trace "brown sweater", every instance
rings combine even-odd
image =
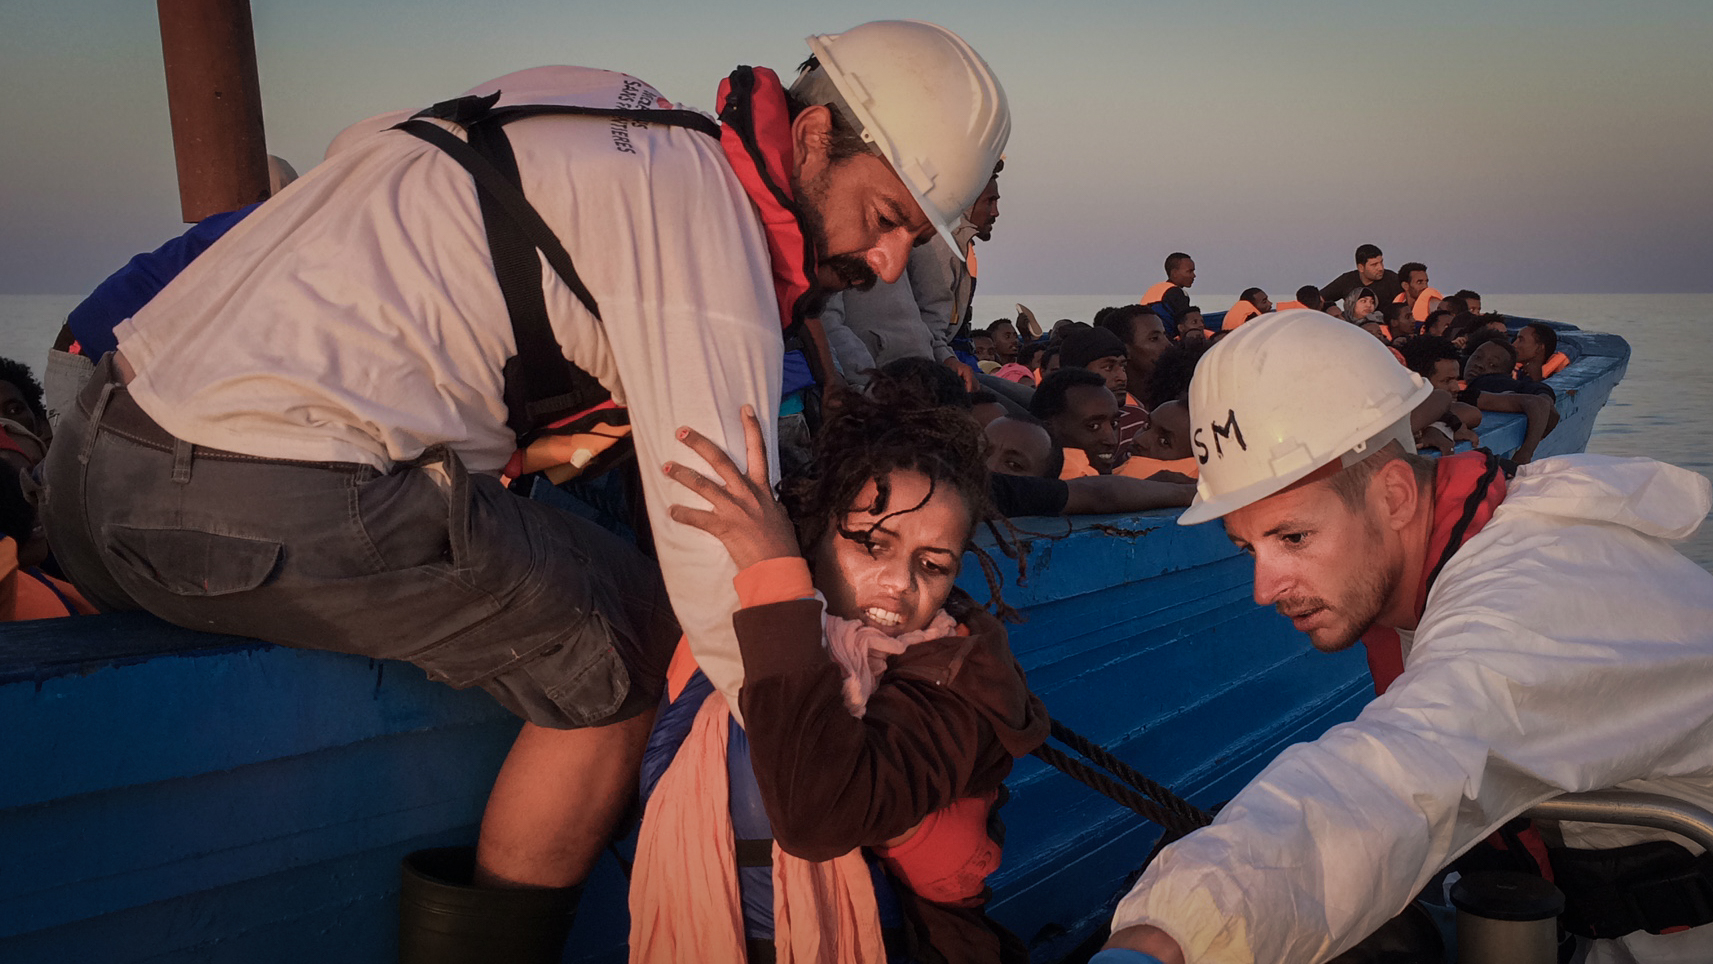
[[[827,860],[861,846],[877,846],[900,835],[955,800],[995,790],[1009,773],[1013,762],[1046,741],[1050,719],[1010,651],[1002,623],[960,595],[948,605],[970,634],[918,643],[892,659],[861,720],[851,716],[841,699],[841,671],[823,648],[819,601],[795,600],[739,610],[733,617],[746,674],[740,701],[757,781],[780,849],[807,860]],[[931,903],[899,886],[917,958],[930,962],[1026,960],[1024,946],[978,910]]]

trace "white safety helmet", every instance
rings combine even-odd
[[[1218,518],[1274,494],[1338,459],[1347,467],[1395,439],[1411,454],[1415,449],[1409,415],[1433,390],[1428,382],[1399,363],[1385,346],[1354,324],[1311,310],[1292,310],[1256,317],[1216,344],[1198,363],[1189,392],[1192,448],[1200,466],[1196,499],[1181,515],[1179,524],[1190,525]]]
[[[937,231],[960,258],[964,256],[952,234],[961,217],[986,187],[1009,136],[1011,124],[1007,97],[991,69],[967,43],[946,28],[920,21],[877,21],[858,26],[840,34],[810,36],[806,41],[861,130],[861,134],[894,169]]]

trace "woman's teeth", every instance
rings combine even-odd
[[[892,627],[901,625],[903,621],[903,615],[875,607],[870,607],[863,610],[864,614],[870,622],[878,626]]]

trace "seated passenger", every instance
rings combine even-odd
[[[1160,318],[1144,306],[1128,305],[1104,310],[1096,325],[1113,333],[1125,347],[1126,387],[1134,398],[1150,376],[1158,359],[1171,348],[1172,343]]]
[[[1188,405],[1182,401],[1172,400],[1159,405],[1151,412],[1148,425],[1134,436],[1128,447],[1129,455],[1115,470],[1118,474],[1135,478],[1182,482],[1194,481],[1199,475],[1199,467],[1191,446]]]
[[[1207,350],[1206,346],[1194,347],[1175,345],[1157,360],[1154,370],[1143,390],[1142,403],[1151,410],[1172,400],[1187,401],[1188,391],[1197,363]]]
[[[1264,290],[1254,287],[1243,290],[1238,300],[1226,314],[1221,327],[1221,332],[1229,332],[1240,326],[1256,315],[1272,312],[1275,308]]]
[[[723,485],[680,464],[666,463],[666,473],[712,506],[674,505],[671,515],[722,540],[736,564],[741,609],[733,617],[744,668],[740,731],[721,693],[684,689],[699,706],[688,734],[648,800],[632,883],[632,961],[678,961],[693,947],[699,960],[742,961],[750,943],[800,961],[805,950],[836,946],[852,960],[880,961],[886,958],[870,853],[886,868],[885,884],[903,905],[907,944],[946,962],[1027,961],[1027,947],[981,911],[1002,850],[989,830],[1012,762],[1045,742],[1049,721],[1008,647],[1004,625],[953,586],[979,522],[991,515],[982,438],[966,414],[930,404],[894,406],[851,394],[831,411],[816,441],[813,470],[782,485],[783,505],[772,497],[760,427],[745,406],[748,475],[702,435],[682,429],[684,443],[711,466]],[[771,894],[758,894],[737,865],[735,823],[755,819],[727,801],[759,796],[764,813],[770,844]],[[737,924],[750,906],[774,910],[761,938]],[[755,777],[746,793],[729,775],[747,771]]]
[[[1104,377],[1087,369],[1066,367],[1048,377],[1037,389],[1030,407],[1030,413],[1047,425],[1056,443],[1065,450],[1061,479],[1110,474],[1114,465],[1118,447],[1117,421],[1120,408]]]
[[[1186,346],[1196,346],[1205,347],[1209,342],[1209,336],[1201,310],[1194,305],[1178,321],[1177,341]]]
[[[985,331],[977,330],[970,335],[971,351],[981,364],[983,372],[990,373],[999,367],[994,338]]]
[[[1363,286],[1351,290],[1344,300],[1343,313],[1345,320],[1358,324],[1366,321],[1371,317],[1379,321],[1378,310],[1379,300],[1370,288]]]
[[[1277,305],[1276,310],[1281,311],[1295,309],[1302,309],[1318,311],[1323,310],[1325,302],[1318,287],[1313,285],[1307,285],[1298,289],[1295,296],[1295,300]]]
[[[1533,322],[1524,325],[1519,331],[1513,342],[1518,357],[1517,374],[1520,379],[1531,381],[1543,381],[1568,366],[1569,358],[1557,348],[1558,335],[1555,329],[1545,323]]]
[[[995,358],[1001,365],[1011,364],[1017,361],[1019,338],[1012,320],[1002,318],[991,323],[986,330],[993,342]]]
[[[1465,309],[1479,315],[1482,311],[1482,299],[1478,293],[1468,289],[1461,289],[1451,297],[1457,299]]]
[[[15,470],[28,470],[41,461],[52,438],[52,429],[44,401],[44,390],[28,366],[11,359],[0,357],[0,452],[4,452],[6,461]]]
[[[1017,417],[1007,416],[988,422],[983,432],[988,444],[986,463],[991,472],[1007,475],[1049,478],[1058,478],[1063,466],[1063,455],[1045,424],[1033,416]]]
[[[1431,310],[1437,308],[1443,297],[1439,291],[1431,287],[1425,265],[1418,262],[1409,262],[1398,268],[1398,275],[1402,290],[1392,301],[1405,306],[1413,323],[1424,321]],[[1394,332],[1401,332],[1402,328],[1394,327]]]
[[[1421,333],[1436,336],[1445,336],[1447,333],[1454,316],[1452,312],[1443,308],[1430,312],[1422,327]]]
[[[1128,354],[1125,346],[1113,332],[1103,328],[1085,328],[1071,331],[1064,339],[1061,358],[1063,367],[1087,369],[1103,376],[1106,386],[1120,402],[1129,403],[1134,401],[1127,398],[1128,376]]]
[[[1421,376],[1447,398],[1454,399],[1464,388],[1461,380],[1462,358],[1454,343],[1441,336],[1419,335],[1402,342],[1400,349],[1406,366]],[[1476,447],[1481,443],[1474,430],[1482,421],[1480,410],[1473,405],[1452,400],[1431,424],[1442,426],[1443,430],[1438,435],[1418,433],[1418,450],[1429,447],[1438,449],[1442,454],[1449,454],[1457,442],[1465,441]]]
[[[1164,264],[1167,279],[1152,286],[1143,294],[1138,303],[1144,305],[1157,306],[1158,313],[1165,324],[1168,335],[1177,338],[1184,315],[1192,309],[1186,289],[1194,285],[1196,274],[1195,261],[1187,254],[1182,252],[1174,252],[1167,257]]]
[[[1471,347],[1464,369],[1464,387],[1456,399],[1486,412],[1522,413],[1528,419],[1524,441],[1512,457],[1518,464],[1532,461],[1536,447],[1558,422],[1554,393],[1549,386],[1538,382],[1521,382],[1511,376],[1515,363],[1515,352],[1503,334],[1489,331],[1471,335]]]

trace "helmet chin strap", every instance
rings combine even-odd
[[[1398,441],[1406,454],[1416,454],[1416,449],[1410,416],[1405,416],[1344,454],[1340,458],[1341,467],[1346,468],[1369,457],[1391,441]]]

